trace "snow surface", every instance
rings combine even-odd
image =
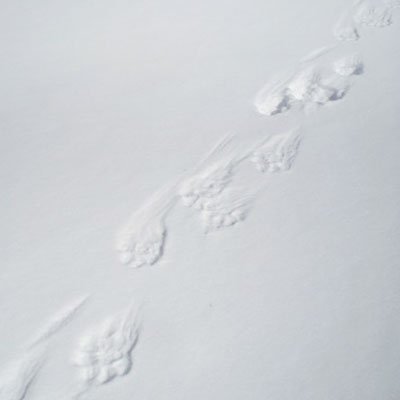
[[[400,268],[400,184],[398,173],[400,166],[400,2],[396,0],[300,0],[126,1],[1,1],[0,25],[1,133],[1,240],[3,252],[0,280],[0,400],[145,400],[222,400],[398,400],[400,396]]]

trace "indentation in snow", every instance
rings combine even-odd
[[[255,106],[259,113],[270,116],[282,113],[296,107],[307,111],[316,106],[320,106],[335,101],[342,99],[346,94],[349,88],[347,80],[317,68],[314,66],[310,66],[294,73],[288,74],[285,78],[268,85],[257,94],[255,101]]]
[[[219,191],[219,185],[224,185],[224,174],[229,166],[225,164],[225,169],[221,165],[212,171],[207,167],[222,150],[231,142],[233,135],[225,135],[191,171],[191,179],[186,175],[180,177],[157,192],[137,211],[133,215],[117,235],[116,246],[120,262],[136,268],[155,264],[163,254],[167,233],[166,218],[175,205],[179,195],[183,200],[184,204],[191,206],[199,203],[199,199],[207,192]],[[234,161],[232,159],[228,164]],[[198,171],[207,171],[202,173]]]
[[[114,378],[128,374],[132,366],[132,352],[136,345],[139,337],[139,329],[137,319],[137,314],[134,309],[130,309],[122,314],[108,319],[99,327],[94,329],[89,333],[83,336],[80,340],[72,359],[73,364],[79,369],[79,376],[85,388],[104,384],[113,380]]]
[[[136,268],[148,265],[153,265],[159,260],[163,253],[167,232],[165,220],[169,212],[175,203],[175,194],[170,185],[168,187],[158,192],[136,212],[132,216],[126,225],[120,231],[117,236],[116,248],[119,254],[119,259],[121,263],[129,265]]]
[[[392,7],[386,5],[381,1],[368,0],[364,0],[359,6],[354,16],[354,19],[358,24],[370,27],[374,27],[381,28],[386,27],[392,24]]]
[[[274,173],[288,171],[292,167],[299,150],[301,142],[301,137],[298,131],[294,130],[283,134],[273,136],[262,146],[256,150],[250,160],[255,164],[257,169],[261,172],[269,172]]]
[[[242,221],[247,217],[251,202],[255,197],[249,194],[245,194],[241,191],[233,191],[231,190],[219,196],[204,203],[200,214],[203,227],[206,233],[233,226]]]
[[[357,41],[360,37],[356,24],[354,20],[354,15],[360,3],[360,0],[356,0],[350,6],[339,18],[336,23],[334,27],[333,32],[335,38],[341,41]]]
[[[197,209],[201,209],[206,201],[216,196],[222,192],[231,181],[232,179],[234,164],[233,160],[230,159],[217,162],[206,168],[206,169],[184,181],[179,190],[179,194],[184,205],[188,207],[193,207]]]
[[[383,0],[383,3],[387,6],[393,8],[400,7],[400,0]]]
[[[342,76],[361,75],[364,71],[364,65],[359,56],[353,55],[354,56],[345,57],[338,60],[333,64],[333,68],[336,73]]]
[[[358,30],[355,24],[351,22],[345,22],[341,21],[335,26],[334,31],[334,35],[338,40],[343,41],[357,41],[360,37]]]

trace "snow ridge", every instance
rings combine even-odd
[[[35,380],[44,362],[44,348],[36,348],[27,352],[18,359],[13,362],[0,376],[0,398],[3,400],[21,400],[25,399],[31,386]]]
[[[29,343],[28,347],[31,348],[49,339],[70,322],[87,301],[89,297],[88,295],[83,296],[67,305],[62,309],[58,311],[36,335]]]

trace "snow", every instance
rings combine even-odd
[[[0,400],[210,399],[349,400],[397,399],[400,395],[399,296],[399,162],[400,46],[400,12],[398,0],[262,1],[223,0],[152,2],[105,1],[21,3],[3,0],[0,18],[1,66],[1,212],[2,228],[0,386]]]

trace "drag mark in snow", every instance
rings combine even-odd
[[[301,142],[301,137],[297,129],[283,134],[272,136],[266,143],[256,150],[254,152],[251,158],[252,161],[260,172],[270,172],[272,173],[288,171],[292,167],[299,150]]]
[[[312,61],[314,61],[330,52],[336,48],[337,46],[335,43],[334,45],[324,46],[316,49],[312,51],[300,60],[303,63],[308,63]]]
[[[115,378],[128,374],[132,366],[132,352],[138,343],[139,333],[138,313],[133,307],[114,317],[109,318],[100,326],[82,337],[73,356],[72,361],[79,371],[79,377],[82,384],[82,393],[86,392],[91,387],[105,384],[111,381]]]
[[[36,349],[26,353],[23,357],[12,364],[0,377],[0,396],[1,400],[21,400],[25,399],[29,389],[36,377],[43,363],[44,359],[43,351],[40,349]]]
[[[31,348],[44,341],[49,339],[71,321],[78,312],[83,306],[86,302],[89,296],[83,296],[60,310],[36,335],[30,342],[27,347]]]

